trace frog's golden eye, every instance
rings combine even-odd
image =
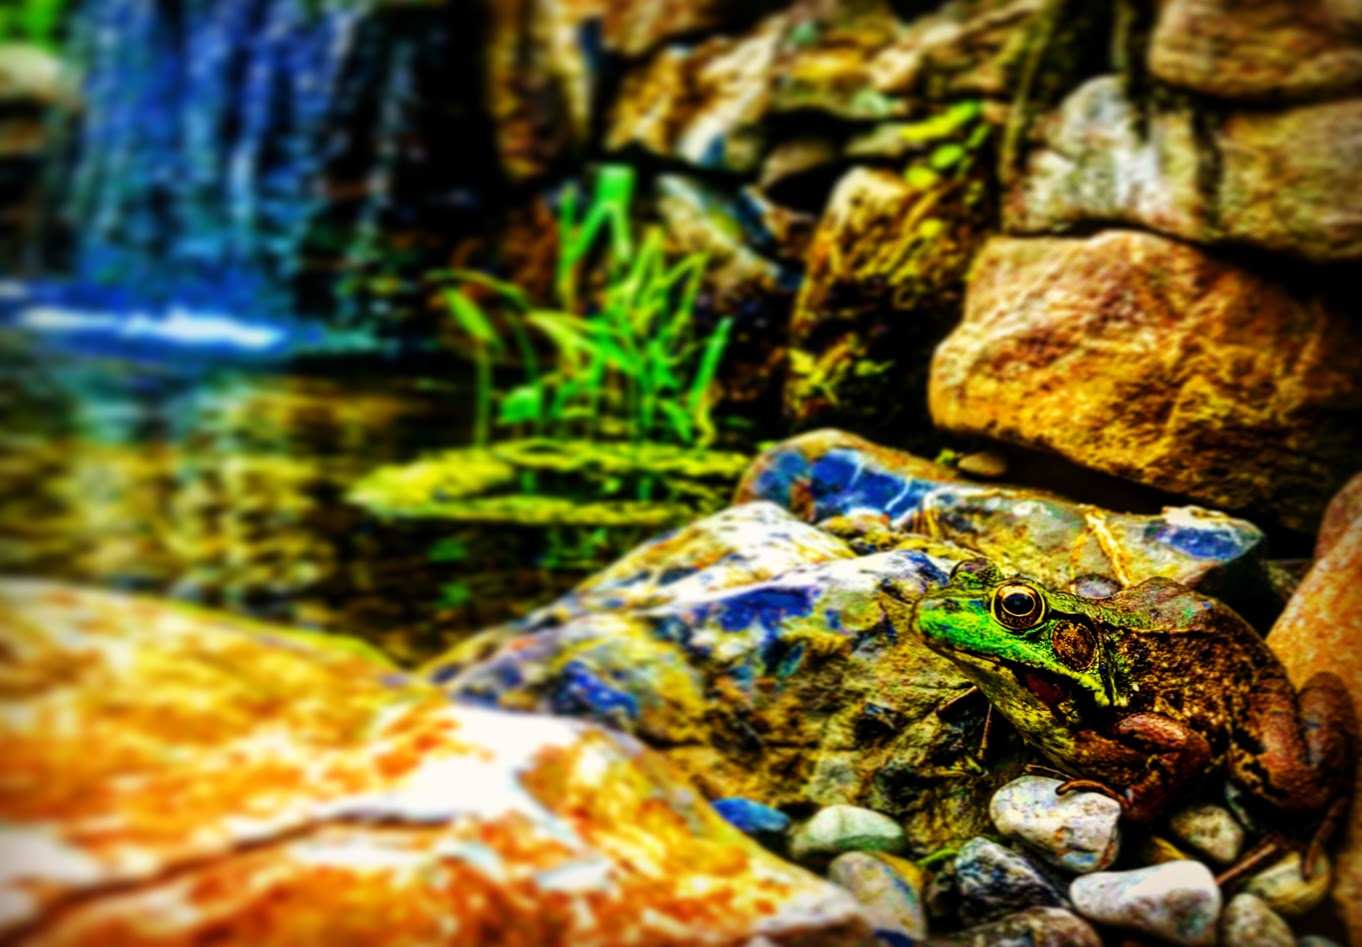
[[[1002,586],[993,594],[992,611],[995,619],[1008,628],[1016,630],[1031,628],[1038,624],[1044,616],[1045,606],[1044,599],[1036,590],[1025,584],[1013,583]]]

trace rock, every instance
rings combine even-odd
[[[853,558],[852,549],[844,542],[800,520],[771,503],[755,502],[734,506],[643,543],[557,601],[532,613],[523,620],[483,631],[429,662],[423,672],[438,684],[448,680],[465,667],[490,657],[498,648],[519,635],[556,627],[588,614],[607,611],[622,613],[639,611],[776,577],[800,566]]]
[[[51,945],[155,941],[236,945],[322,943],[493,945],[521,937],[528,943],[748,942],[845,944],[870,935],[853,900],[842,890],[777,859],[727,825],[665,762],[630,738],[587,723],[454,706],[437,690],[400,678],[360,645],[166,603],[31,581],[0,583],[0,618],[9,633],[7,679],[20,684],[0,724],[1,937],[34,935]]]
[[[1005,225],[1013,233],[1055,233],[1081,225],[1133,225],[1199,243],[1247,244],[1321,263],[1362,258],[1362,218],[1341,209],[1355,207],[1357,189],[1362,182],[1362,98],[1308,104],[1280,110],[1249,109],[1219,114],[1185,103],[1146,107],[1130,102],[1119,77],[1093,78],[1069,96],[1040,132],[1046,145],[1029,156],[1024,176],[1006,197]]]
[[[1221,895],[1210,870],[1197,861],[1180,861],[1127,871],[1101,872],[1076,878],[1071,884],[1069,894],[1077,912],[1090,920],[1146,932],[1173,943],[1199,947],[1208,947],[1216,943],[1217,922],[1221,911]]]
[[[1362,525],[1362,471],[1352,477],[1331,500],[1322,519],[1314,551],[1315,559],[1321,559],[1328,555],[1335,544],[1348,538]]]
[[[814,816],[794,829],[790,841],[790,854],[798,860],[817,860],[831,857],[847,852],[900,852],[906,847],[906,839],[903,829],[894,819],[872,810],[848,805],[832,805],[819,810]]]
[[[961,546],[1053,585],[1065,586],[1084,577],[1107,576],[1126,586],[1158,575],[1219,594],[1231,602],[1257,572],[1256,553],[1263,535],[1253,524],[1197,508],[1166,508],[1159,516],[1127,515],[1076,503],[1034,490],[963,482],[952,469],[833,430],[812,432],[777,444],[758,457],[744,474],[735,494],[738,502],[763,499],[782,505],[809,522],[823,522],[835,517],[884,517],[892,526]]]
[[[1308,935],[1300,938],[1297,942],[1298,947],[1342,947],[1338,943],[1327,938],[1315,935]]]
[[[1227,0],[1174,0],[1161,6],[1149,47],[1149,70],[1162,81],[1215,97],[1259,99],[1314,98],[1362,87],[1362,45],[1356,33],[1349,34],[1341,17],[1331,11],[1326,0],[1269,0],[1246,5]]]
[[[783,334],[799,277],[795,268],[780,261],[780,238],[765,226],[769,218],[754,210],[747,195],[735,193],[687,176],[666,174],[656,177],[654,206],[662,224],[669,248],[679,255],[704,254],[707,264],[697,323],[712,326],[721,317],[733,317],[713,396],[722,411],[756,414],[760,409],[773,414],[780,397],[784,362]]]
[[[983,178],[992,172],[986,162],[971,162],[962,144],[955,146],[961,153],[959,173],[938,173],[925,166],[917,176],[877,169],[853,168],[839,180],[814,234],[790,326],[789,372],[784,395],[785,413],[797,427],[834,423],[869,431],[896,432],[926,426],[921,413],[929,353],[958,317],[968,263],[994,222],[992,199]]]
[[[1024,776],[1005,785],[994,794],[989,806],[990,818],[1003,835],[1019,839],[1052,865],[1073,873],[1100,871],[1110,865],[1118,855],[1120,840],[1118,823],[1121,812],[1120,804],[1107,796],[1091,792],[1075,792],[1059,795],[1055,790],[1062,784],[1059,780],[1036,776]]]
[[[922,871],[910,862],[890,856],[853,850],[837,856],[829,866],[827,875],[830,880],[852,892],[882,943],[899,944],[901,937],[911,943],[923,940],[927,935],[927,922],[922,901]]]
[[[654,608],[626,613],[609,607],[509,641],[495,654],[462,670],[442,685],[456,698],[490,705],[588,717],[631,732],[659,747],[713,798],[741,796],[783,808],[844,803],[880,810],[902,821],[915,850],[927,851],[982,830],[985,800],[1019,762],[1010,748],[1000,745],[986,770],[977,761],[987,704],[968,696],[971,687],[949,662],[933,654],[907,626],[911,604],[926,590],[943,584],[958,559],[936,552],[905,549],[795,568],[769,580],[711,591],[695,584],[691,594]]]
[[[933,947],[1102,947],[1102,939],[1090,925],[1067,910],[1051,907],[1035,907],[1003,918],[988,924],[967,929],[957,933],[933,936],[928,942]]]
[[[752,800],[739,797],[729,797],[711,801],[713,808],[730,824],[749,835],[761,839],[765,839],[784,834],[791,824],[790,818],[779,810]]]
[[[1226,906],[1220,920],[1220,942],[1228,947],[1295,947],[1296,940],[1288,924],[1270,908],[1261,898],[1249,893],[1241,893],[1232,898]]]
[[[773,109],[788,112],[817,111],[855,122],[905,116],[922,101],[947,101],[968,96],[1010,97],[1024,50],[1022,33],[1041,4],[1035,0],[987,0],[979,3],[949,4],[936,11],[915,10],[911,19],[901,18],[890,1],[870,0],[851,4],[801,4],[793,15],[774,70]]]
[[[1193,849],[1209,858],[1217,864],[1226,865],[1235,861],[1241,851],[1245,837],[1244,830],[1228,810],[1217,805],[1205,804],[1182,809],[1171,816],[1169,826],[1175,835]]]
[[[770,71],[785,24],[784,14],[773,14],[744,36],[715,36],[691,48],[666,47],[640,67],[625,75],[609,118],[604,147],[612,151],[636,146],[659,156],[702,168],[740,173],[756,172],[766,149],[765,117],[769,106]]]
[[[1345,309],[1303,287],[1292,289],[1180,243],[1141,232],[1107,231],[1088,238],[994,239],[983,248],[972,269],[964,321],[935,351],[930,388],[931,416],[943,428],[1052,450],[1080,464],[1221,507],[1269,512],[1294,528],[1311,528],[1344,472],[1362,465],[1362,428],[1357,419],[1362,390],[1362,337]]]
[[[1362,658],[1355,643],[1362,639],[1362,584],[1356,580],[1362,573],[1362,518],[1354,513],[1359,479],[1355,477],[1327,508],[1320,544],[1324,551],[1301,583],[1269,635],[1268,642],[1298,688],[1319,672],[1330,672],[1341,678],[1356,703],[1362,691]],[[1362,930],[1362,806],[1353,806],[1335,864],[1337,879],[1330,898],[1352,930]],[[1362,773],[1355,771],[1353,793],[1362,798]],[[1286,913],[1278,903],[1273,908]]]
[[[585,45],[577,41],[579,34],[599,15],[599,4],[553,0],[509,0],[489,8],[486,51],[487,106],[495,133],[502,168],[514,180],[528,180],[542,175],[566,155],[584,145],[594,120],[592,109],[598,86],[598,63]]]
[[[1319,854],[1310,878],[1304,878],[1301,871],[1302,859],[1298,853],[1293,852],[1266,869],[1250,877],[1243,890],[1260,898],[1279,914],[1294,917],[1306,914],[1322,903],[1326,896],[1332,894],[1342,909],[1342,916],[1351,923],[1359,906],[1347,900],[1349,889],[1346,876],[1340,876],[1340,883],[1331,890],[1333,875],[1328,857],[1324,853]],[[1349,854],[1345,848],[1344,858]]]
[[[976,837],[965,843],[956,855],[954,866],[959,895],[958,913],[962,924],[971,926],[996,920],[1006,915],[1032,907],[1068,907],[1067,899],[1059,886],[1023,856],[986,838]]]

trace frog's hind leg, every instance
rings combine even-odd
[[[1352,702],[1344,683],[1335,675],[1324,671],[1311,677],[1296,695],[1284,677],[1263,683],[1233,741],[1230,757],[1230,775],[1253,794],[1284,814],[1317,814],[1328,811],[1352,781],[1358,728]]]

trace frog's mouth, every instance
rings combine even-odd
[[[1001,657],[962,649],[947,641],[931,642],[932,648],[960,664],[986,674],[985,678],[976,682],[987,693],[987,684],[996,682],[1003,677],[1011,677],[1012,685],[1019,691],[1026,692],[1052,711],[1067,700],[1109,706],[1111,702],[1107,695],[1094,693],[1080,683],[1061,673],[1045,669],[1039,669]]]

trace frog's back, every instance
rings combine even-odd
[[[1151,579],[1105,600],[1103,610],[1113,628],[1108,640],[1127,688],[1128,710],[1151,710],[1185,721],[1193,721],[1208,735],[1227,732],[1246,696],[1266,679],[1285,674],[1260,634],[1229,607],[1196,591],[1167,579]]]

